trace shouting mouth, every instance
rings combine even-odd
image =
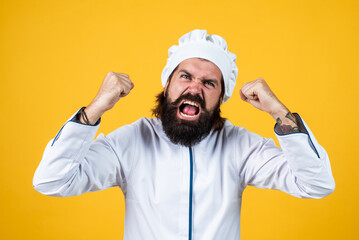
[[[200,104],[197,103],[193,101],[188,100],[184,100],[180,105],[178,109],[178,114],[181,119],[190,120],[194,120],[198,118],[200,114],[201,111]]]

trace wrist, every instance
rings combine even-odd
[[[296,117],[288,110],[286,114],[284,115],[278,115],[277,119],[276,117],[276,122],[275,129],[276,133],[281,134],[286,134],[298,132],[301,132],[298,126],[298,123]]]
[[[83,111],[82,118],[81,116],[81,121],[88,122],[85,124],[89,124],[92,125],[96,124],[101,117],[104,113],[105,111],[98,108],[90,104],[90,105],[86,107]]]
[[[282,104],[280,104],[270,112],[269,113],[276,121],[278,118],[282,118],[287,115],[288,112],[290,112],[289,109]]]
[[[104,114],[105,110],[98,106],[96,103],[92,102],[87,106],[88,107],[83,108],[79,118],[80,122],[85,124],[94,125],[96,124],[103,114]]]

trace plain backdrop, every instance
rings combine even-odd
[[[177,43],[180,36],[194,29],[207,29],[208,33],[220,35],[226,39],[230,50],[236,54],[239,71],[236,88],[231,99],[222,106],[223,115],[236,125],[242,126],[265,137],[275,138],[273,131],[274,121],[270,116],[241,101],[238,92],[242,84],[260,77],[265,79],[281,101],[291,110],[300,114],[309,125],[319,142],[328,152],[337,186],[333,194],[323,199],[317,200],[298,199],[278,191],[247,188],[243,194],[241,231],[243,240],[268,239],[356,239],[359,234],[358,225],[358,188],[359,182],[357,149],[359,89],[358,79],[359,71],[359,1],[285,0],[159,1],[155,0],[107,1],[96,0],[0,1],[0,96],[1,100],[0,175],[0,239],[78,239],[123,239],[124,201],[122,191],[117,188],[70,198],[59,198],[43,196],[32,188],[32,177],[41,159],[45,146],[56,134],[66,120],[81,107],[90,103],[108,70],[130,74],[135,87],[129,96],[120,100],[116,107],[103,116],[99,132],[106,134],[141,117],[150,117],[156,94],[162,90],[160,79],[161,72],[166,63],[168,48]]]

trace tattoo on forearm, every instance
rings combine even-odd
[[[290,119],[291,121],[297,125],[297,122],[295,116],[290,112],[289,111],[286,115],[286,118]]]
[[[285,117],[295,124],[289,125],[283,124],[282,120],[278,117],[276,120],[277,124],[277,128],[276,129],[279,134],[285,134],[297,132],[301,132],[299,130],[295,116],[290,112],[288,112]]]

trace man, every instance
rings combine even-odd
[[[247,185],[263,188],[278,189],[297,197],[306,198],[321,198],[331,193],[335,187],[327,154],[317,142],[308,127],[300,117],[291,113],[275,96],[264,80],[260,79],[244,84],[240,92],[241,98],[255,107],[268,113],[276,120],[275,130],[282,149],[275,146],[273,140],[263,138],[240,127],[236,127],[220,116],[220,105],[229,99],[234,88],[237,75],[236,56],[227,50],[227,45],[224,39],[215,35],[209,35],[203,30],[195,30],[179,38],[179,44],[169,48],[169,58],[162,74],[163,92],[157,96],[157,105],[153,111],[155,119],[142,118],[132,124],[124,126],[105,136],[100,135],[94,140],[102,114],[112,108],[120,98],[127,96],[134,86],[128,75],[110,72],[106,76],[98,93],[89,106],[83,108],[70,119],[46,148],[43,158],[34,176],[34,188],[43,194],[55,196],[71,196],[116,186],[121,188],[125,196],[126,210],[124,239],[240,239],[240,209],[242,192]]]

